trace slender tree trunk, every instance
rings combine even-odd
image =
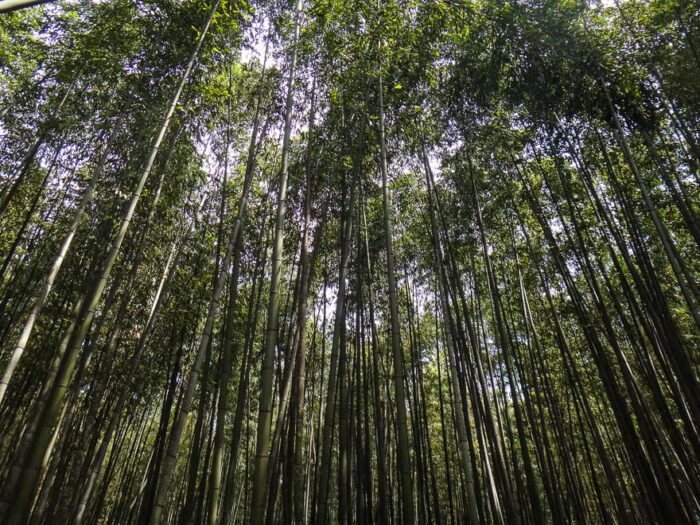
[[[297,361],[293,389],[293,409],[295,434],[293,441],[294,447],[292,451],[293,479],[289,481],[293,486],[294,503],[293,508],[295,524],[304,524],[304,474],[303,451],[304,421],[304,400],[306,368],[306,357],[307,307],[310,282],[311,265],[309,259],[309,233],[311,217],[311,209],[315,179],[311,163],[312,146],[315,112],[315,98],[316,82],[314,78],[312,90],[311,110],[309,120],[309,141],[307,145],[307,153],[304,210],[304,223],[302,236],[300,260],[300,283],[298,317],[297,325],[298,329]],[[318,247],[321,243],[319,238],[315,238],[314,241]],[[324,222],[325,217],[319,219]]]
[[[438,235],[433,204],[431,181],[428,170],[430,169],[425,151],[423,151],[423,161],[426,172],[426,176],[428,196],[428,203],[436,268],[438,276],[438,291],[443,317],[443,321],[446,325],[445,330],[446,345],[450,366],[450,375],[454,397],[454,404],[455,424],[459,441],[460,456],[463,473],[466,479],[467,497],[467,512],[470,524],[478,525],[480,522],[475,493],[471,454],[468,442],[471,438],[467,433],[465,417],[468,413],[468,407],[463,407],[458,380],[458,373],[451,331],[452,320],[446,294],[446,290],[442,260],[442,251]]]
[[[13,11],[30,7],[53,1],[54,0],[3,0],[0,4],[0,13],[8,13]]]
[[[341,239],[341,249],[338,276],[338,289],[334,328],[331,346],[331,358],[328,376],[328,383],[321,439],[320,470],[316,506],[316,513],[313,522],[318,525],[328,522],[328,499],[331,470],[331,449],[335,415],[337,390],[339,375],[340,346],[342,342],[342,335],[346,314],[346,273],[352,234],[352,210],[354,206],[355,192],[355,187],[357,183],[357,174],[354,174],[351,183],[350,194],[347,207],[343,214],[343,227]]]
[[[403,521],[405,525],[411,525],[415,522],[410,460],[409,455],[409,443],[406,412],[406,401],[404,389],[404,367],[399,318],[394,262],[392,233],[391,206],[388,183],[388,173],[386,154],[382,74],[380,61],[379,84],[379,106],[380,162],[382,177],[385,241],[387,264],[387,275],[389,286],[390,320],[391,324],[391,340],[394,371],[394,388],[397,414],[396,420],[398,439],[398,454],[397,458],[401,488],[401,498]]]
[[[248,332],[245,345],[243,358],[244,362],[240,377],[230,446],[229,463],[223,500],[222,504],[221,523],[227,523],[233,506],[235,484],[234,484],[237,465],[241,430],[244,423],[245,410],[249,400],[248,391],[254,336],[256,331],[261,304],[262,286],[260,282],[264,275],[264,269],[268,259],[263,253],[263,243],[259,242],[260,247],[256,259],[257,263],[254,274],[255,276],[249,301],[247,322]],[[266,223],[261,232],[260,242],[267,233],[268,227]],[[247,470],[247,458],[246,454],[246,472]],[[244,485],[241,490],[246,490]]]
[[[274,358],[278,335],[279,313],[279,295],[283,250],[289,154],[293,110],[294,90],[297,56],[297,42],[299,37],[302,0],[297,0],[294,17],[295,28],[292,44],[287,87],[285,122],[278,192],[277,213],[273,248],[270,293],[268,308],[267,325],[260,380],[260,396],[256,446],[256,455],[253,492],[252,524],[260,525],[264,522],[265,504],[267,491],[268,465],[270,457],[270,431],[272,415],[272,395]]]

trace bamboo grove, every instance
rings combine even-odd
[[[0,27],[0,524],[224,524],[247,523],[691,524],[700,521],[700,170],[700,9],[691,0],[347,0],[106,0],[63,0],[26,8],[3,1]]]

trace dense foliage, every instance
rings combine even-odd
[[[699,523],[700,509],[700,10],[689,0],[433,0],[427,1],[61,0],[0,15],[0,523],[495,523]]]

